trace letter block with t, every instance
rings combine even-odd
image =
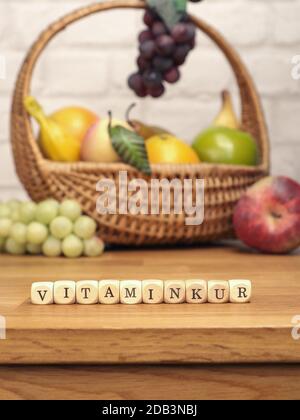
[[[76,287],[76,300],[78,304],[87,305],[99,304],[99,282],[94,280],[84,280],[82,281],[77,282]]]
[[[121,281],[120,284],[120,302],[123,304],[131,305],[140,304],[142,303],[142,282],[137,280],[130,280],[126,281]]]
[[[210,303],[217,304],[221,304],[228,303],[229,301],[229,282],[227,281],[219,281],[215,280],[217,281],[209,281],[208,284],[208,302]]]
[[[252,289],[252,285],[251,281],[247,280],[231,280],[229,281],[230,291],[230,302],[233,303],[248,303],[251,301]]]
[[[36,282],[32,284],[31,291],[31,300],[32,304],[39,305],[52,305],[54,302],[54,283],[52,282]]]

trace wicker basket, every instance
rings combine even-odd
[[[112,9],[125,8],[143,9],[146,3],[139,0],[119,0],[94,4],[80,9],[62,18],[44,31],[29,52],[19,74],[14,95],[11,122],[12,144],[17,172],[30,197],[36,201],[51,197],[61,200],[66,197],[73,198],[80,202],[85,212],[95,218],[99,224],[101,237],[109,244],[135,245],[191,243],[207,242],[232,236],[232,215],[235,204],[246,189],[269,172],[269,147],[268,136],[264,117],[259,98],[252,80],[247,70],[237,54],[218,32],[201,20],[192,17],[195,24],[223,51],[233,70],[240,90],[242,109],[242,121],[243,129],[252,133],[259,143],[261,161],[259,167],[251,167],[203,164],[195,165],[152,165],[153,177],[172,179],[200,178],[205,180],[205,220],[202,225],[190,227],[185,225],[185,215],[107,215],[97,215],[95,203],[97,198],[96,183],[103,178],[117,179],[120,171],[127,170],[129,179],[142,176],[135,169],[123,164],[103,164],[85,163],[65,164],[48,161],[42,155],[34,137],[30,118],[23,106],[23,100],[30,92],[30,84],[34,68],[39,57],[52,38],[69,25],[92,14]]]

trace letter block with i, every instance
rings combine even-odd
[[[31,291],[31,300],[32,304],[39,305],[52,305],[54,302],[54,283],[52,282],[37,282],[32,284]]]
[[[142,282],[143,294],[143,302],[146,304],[159,304],[163,303],[164,299],[164,282],[161,280],[145,280]]]
[[[84,280],[82,281],[77,282],[76,287],[76,300],[78,304],[87,305],[99,304],[99,282],[94,280]]]
[[[142,303],[142,282],[137,280],[130,280],[126,281],[121,281],[120,286],[120,302],[123,304],[131,305],[140,304]]]
[[[76,285],[75,281],[61,280],[63,281],[56,281],[54,284],[54,302],[55,304],[64,305],[70,305],[75,304],[76,300]]]
[[[217,281],[209,281],[208,284],[208,302],[210,303],[217,304],[221,304],[228,303],[229,301],[229,282],[227,281],[219,281],[215,280]]]

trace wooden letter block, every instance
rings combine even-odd
[[[169,280],[164,282],[164,302],[168,304],[180,304],[185,302],[186,292],[186,288],[185,281],[177,280]]]
[[[203,280],[187,280],[186,283],[186,302],[190,304],[202,304],[207,302],[208,297],[207,282]]]
[[[71,305],[76,303],[76,285],[75,281],[72,281],[64,280],[62,281],[56,281],[54,284],[54,302],[55,304],[64,305]]]
[[[221,304],[228,303],[229,301],[229,282],[227,281],[219,281],[215,280],[217,281],[209,281],[208,284],[208,302],[210,303],[217,304]]]
[[[247,280],[231,280],[229,281],[230,291],[230,302],[233,303],[248,303],[251,301],[252,289],[252,285],[251,281]]]
[[[32,304],[39,305],[50,305],[54,303],[54,283],[52,282],[37,282],[32,284],[31,291],[31,300]]]
[[[145,280],[142,282],[143,294],[143,302],[146,304],[159,304],[163,303],[164,299],[164,282],[160,280]]]
[[[121,281],[120,284],[120,300],[122,304],[133,305],[142,303],[142,282],[137,280],[129,280],[127,281]]]
[[[120,281],[116,280],[101,280],[99,283],[99,302],[102,304],[111,305],[118,304],[120,301]]]
[[[76,302],[79,304],[85,305],[89,305],[98,304],[99,302],[99,282],[94,280],[84,280],[76,283]]]

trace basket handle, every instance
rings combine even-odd
[[[44,31],[33,45],[24,61],[17,80],[13,102],[13,114],[26,121],[27,130],[30,134],[28,137],[32,152],[38,160],[40,153],[34,138],[30,121],[30,118],[23,105],[24,98],[29,95],[32,76],[36,64],[40,56],[48,44],[57,34],[65,29],[71,24],[93,14],[113,9],[127,9],[131,8],[138,9],[144,9],[146,6],[144,0],[116,0],[97,3],[79,9],[63,17],[51,25]],[[197,27],[203,32],[222,50],[229,62],[235,75],[240,91],[242,110],[242,125],[244,129],[252,134],[257,140],[259,145],[261,156],[261,168],[268,171],[270,163],[269,158],[270,153],[269,148],[269,140],[264,115],[259,97],[252,79],[248,71],[239,56],[227,41],[223,37],[220,33],[200,19],[192,16],[191,18]]]

